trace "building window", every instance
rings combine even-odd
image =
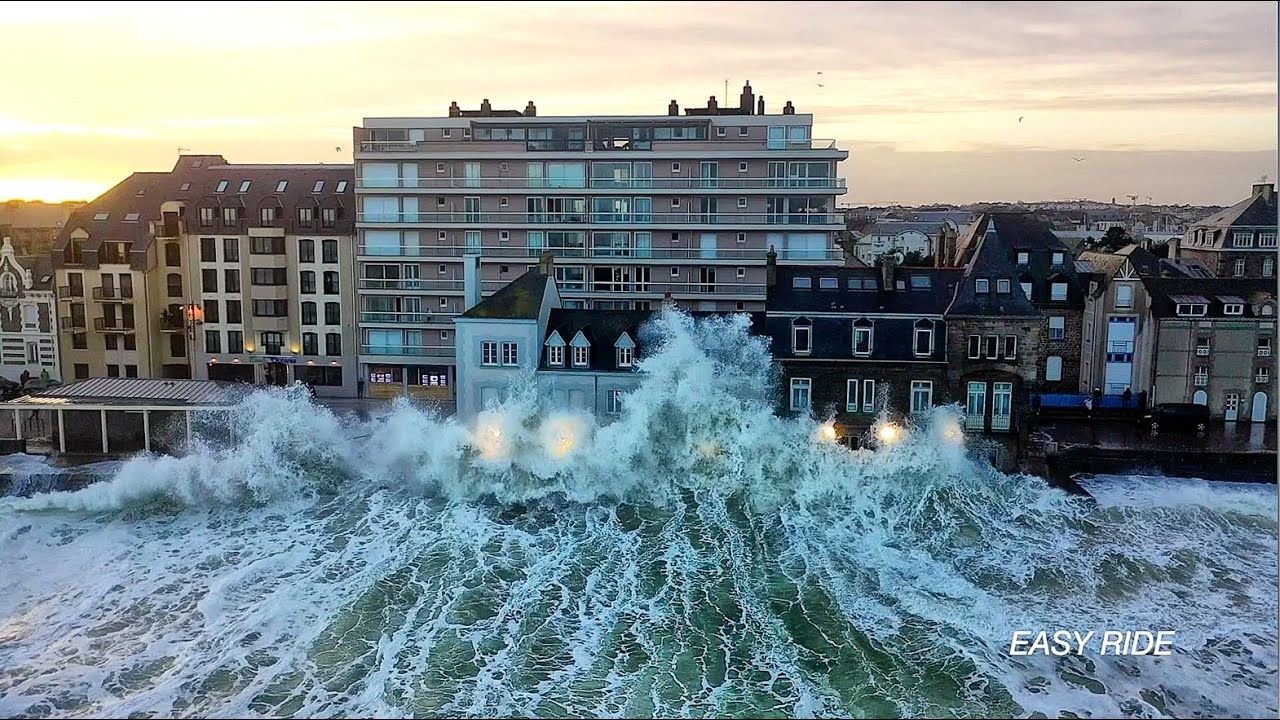
[[[1210,337],[1197,337],[1196,342],[1195,355],[1200,356],[1208,356],[1210,353]]]
[[[223,260],[226,262],[238,262],[240,258],[239,247],[239,242],[238,238],[223,238]]]
[[[1026,298],[1030,301],[1032,297],[1033,288],[1031,282],[1021,282],[1020,287],[1024,294]]]
[[[80,363],[75,363],[73,369],[74,379],[87,379],[89,376],[89,368],[88,364]]]
[[[1274,275],[1275,265],[1275,259],[1271,257],[1268,257],[1263,259],[1262,272],[1262,277],[1270,278]]]
[[[585,367],[588,365],[589,357],[589,347],[585,346],[574,346],[572,349],[572,363],[574,367]]]
[[[253,268],[251,276],[251,284],[255,286],[280,286],[287,285],[287,270],[284,268]],[[304,276],[310,271],[304,271]],[[314,288],[314,280],[312,284]]]
[[[748,172],[748,162],[740,162],[738,168],[739,173],[744,173]]]
[[[911,381],[911,413],[923,413],[928,411],[932,406],[932,381]]]
[[[1269,367],[1258,367],[1255,371],[1255,382],[1258,384],[1269,384]]]
[[[234,207],[229,207],[227,208],[223,208],[222,213],[223,224],[229,226],[234,226],[238,221],[238,208]]]
[[[1020,266],[1025,266],[1029,264],[1029,252],[1018,252],[1016,258],[1017,256],[1017,264]]]
[[[1067,298],[1067,284],[1063,282],[1056,282],[1051,284],[1051,301],[1065,301]]]
[[[324,308],[325,311],[324,316],[326,325],[341,325],[341,307],[339,303],[335,302],[326,302]]]
[[[286,300],[253,300],[253,315],[256,317],[287,317],[288,313]]]
[[[858,379],[848,379],[846,385],[846,412],[855,413],[860,411],[859,394],[859,390],[861,381]]]
[[[186,357],[186,336],[180,333],[173,333],[169,335],[170,356],[174,358],[182,357]]]
[[[1053,266],[1062,266],[1065,260],[1064,253],[1058,252],[1053,253],[1051,258]]]
[[[985,358],[990,359],[999,359],[1000,355],[1000,341],[999,336],[993,335],[987,335],[985,338]]]
[[[1258,338],[1257,343],[1257,349],[1256,354],[1260,357],[1271,357],[1271,338]]]
[[[307,226],[312,225],[314,218],[314,208],[309,206],[304,206],[297,209],[298,222],[302,225]]]
[[[548,365],[558,367],[563,367],[564,363],[564,346],[560,345],[548,345],[547,350],[547,359]]]
[[[341,333],[326,333],[326,356],[340,356],[342,353]]]
[[[633,364],[633,351],[631,348],[623,347],[619,347],[617,350],[617,368],[630,368]]]
[[[339,275],[337,271],[325,271],[323,277],[325,294],[339,294]]]
[[[916,323],[914,331],[914,354],[917,356],[929,356],[933,354],[933,325],[932,321],[922,320]]]
[[[203,227],[211,227],[214,225],[216,214],[216,209],[212,207],[200,207],[199,212],[200,225]]]
[[[999,294],[1006,294],[1010,293],[1011,287],[1010,280],[1002,278],[997,280],[997,288],[996,292]]]
[[[299,239],[298,245],[299,262],[306,263],[313,263],[315,260],[315,249],[314,240],[310,239]]]
[[[979,335],[968,335],[967,352],[967,359],[979,359],[981,356],[981,339]]]
[[[790,410],[794,412],[808,412],[811,406],[811,396],[812,382],[810,378],[792,378],[790,382]]]
[[[169,273],[166,278],[167,296],[171,298],[179,298],[183,296],[183,284],[181,274],[177,273]]]
[[[716,128],[716,133],[717,137],[725,137],[726,135],[727,128],[722,126]]]
[[[178,243],[165,243],[165,265],[168,267],[181,267],[181,258],[180,247]]]
[[[316,291],[316,285],[315,272],[310,270],[300,272],[300,293],[307,294],[314,294]],[[260,284],[258,281],[258,274],[259,268],[254,268],[254,285]]]
[[[1193,381],[1194,387],[1205,387],[1208,383],[1208,366],[1196,366],[1194,372]]]
[[[306,332],[302,334],[302,355],[318,355],[318,335],[313,332]]]
[[[216,353],[221,353],[221,333],[216,330],[205,330],[205,352],[213,354]]]
[[[1115,308],[1128,309],[1133,307],[1133,286],[1128,283],[1121,283],[1116,285],[1115,300]]]
[[[1006,335],[1004,338],[1004,359],[1009,360],[1016,359],[1018,340],[1017,336],[1011,335]]]
[[[621,412],[623,390],[617,389],[610,389],[607,394],[606,413],[615,415]]]
[[[853,327],[853,353],[856,355],[871,355],[873,347],[873,322],[864,318],[854,321]]]
[[[1176,314],[1180,316],[1204,316],[1207,312],[1207,305],[1199,303],[1178,303],[1176,306]]]
[[[240,277],[240,271],[235,269],[228,269],[224,271],[224,292],[229,293],[237,293],[241,292]]]
[[[226,300],[227,316],[226,322],[230,324],[238,324],[242,322],[242,310],[241,301],[237,300]]]
[[[232,330],[227,333],[228,339],[227,348],[227,352],[233,354],[240,354],[244,352],[243,343],[243,332],[238,330]]]
[[[204,300],[203,306],[204,310],[204,322],[216,324],[220,322],[219,307],[219,301],[215,299]]]
[[[253,237],[251,240],[251,254],[284,254],[284,237]]]
[[[305,325],[317,325],[317,306],[315,302],[308,301],[301,303],[301,315],[300,324]]]
[[[204,294],[218,293],[218,272],[216,268],[206,268],[201,271],[201,289]]]
[[[737,200],[737,209],[747,209],[747,198],[743,197],[739,197]]]
[[[673,175],[678,175],[681,171],[681,164],[678,162],[673,162],[671,167],[671,171]]]
[[[321,225],[325,228],[333,228],[336,226],[337,212],[337,208],[321,208]]]
[[[1252,231],[1234,231],[1232,238],[1232,247],[1247,248],[1253,246],[1253,235]]]
[[[216,239],[211,237],[204,237],[199,240],[200,246],[200,255],[201,262],[216,262]],[[169,250],[166,247],[166,252]]]
[[[276,216],[276,208],[272,206],[268,206],[260,208],[260,224],[266,226],[273,224]]]
[[[1233,275],[1237,277],[1243,277],[1245,274],[1246,263],[1244,258],[1239,258],[1234,261],[1233,268]]]
[[[1242,315],[1244,306],[1242,304],[1234,303],[1224,303],[1224,315]]]
[[[283,334],[280,332],[261,332],[259,335],[259,349],[264,353],[270,355],[280,355],[283,350]]]
[[[501,345],[501,364],[504,366],[514,366],[518,365],[518,347],[516,342],[503,342]]]
[[[792,322],[792,353],[798,355],[807,355],[811,353],[812,349],[812,326],[810,321],[805,318],[800,318]]]
[[[1052,316],[1048,319],[1049,327],[1049,340],[1063,340],[1065,337],[1065,317],[1061,316]]]
[[[498,366],[498,342],[487,341],[482,343],[482,353],[481,364],[484,366]]]
[[[128,364],[124,366],[125,368],[125,377],[130,378],[137,378],[138,374],[137,365],[132,364]]]
[[[977,278],[975,281],[975,293],[980,294],[987,294],[989,291],[989,280],[986,278]]]
[[[1060,381],[1062,378],[1062,358],[1059,356],[1049,356],[1046,360],[1046,364],[1045,377],[1047,381]]]

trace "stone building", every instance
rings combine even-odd
[[[1204,267],[1210,275],[1217,277],[1276,278],[1277,234],[1277,199],[1274,183],[1253,184],[1251,196],[1231,207],[1214,214],[1192,225],[1183,237],[1176,250],[1179,261]]]
[[[51,268],[47,256],[18,256],[9,238],[5,237],[0,248],[0,376],[19,383],[24,375],[31,378],[46,376],[51,380],[60,381],[56,304]]]

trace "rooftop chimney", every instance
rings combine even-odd
[[[668,116],[679,116],[679,107],[677,101],[674,99],[672,99],[669,104],[668,109]]]
[[[1252,186],[1252,197],[1262,197],[1269,202],[1275,195],[1275,184],[1271,183],[1257,183]]]
[[[482,100],[480,108],[480,116],[492,116],[492,108],[489,99],[486,98]]]
[[[795,115],[795,109],[791,101],[787,100],[785,104],[782,113],[784,115]]]
[[[544,250],[541,254],[539,259],[538,268],[539,274],[543,276],[549,276],[552,274],[551,269],[554,262],[554,254],[549,250]]]
[[[448,110],[448,117],[461,117],[461,110],[457,102],[453,101],[450,106]]]
[[[740,98],[740,104],[739,108],[743,115],[751,115],[754,107],[754,94],[748,79],[744,85]]]
[[[897,257],[893,252],[882,254],[879,259],[881,274],[881,283],[883,291],[890,291],[894,290],[895,269],[897,261]]]
[[[527,117],[536,117],[536,107],[533,101],[531,100],[527,102],[526,107],[523,112],[523,115]]]
[[[765,100],[763,96],[760,96],[757,101],[757,108],[756,115],[765,115]]]
[[[718,104],[715,96],[713,95],[709,97],[707,109],[713,111],[718,109]]]

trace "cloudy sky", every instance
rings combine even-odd
[[[1276,11],[1275,3],[801,3],[465,4],[291,3],[40,4],[8,4],[0,15],[0,198],[84,198],[97,194],[132,171],[170,168],[179,147],[224,155],[234,162],[350,162],[351,127],[367,116],[442,115],[452,99],[472,108],[487,96],[496,107],[522,108],[532,98],[542,114],[663,114],[669,99],[697,105],[748,79],[774,110],[787,100],[816,116],[815,136],[835,138],[852,153],[841,172],[850,179],[850,203],[1152,197],[1154,202],[1231,203],[1243,196],[1261,174],[1276,175],[1277,120]]]

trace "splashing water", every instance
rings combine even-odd
[[[641,364],[646,375],[616,423],[598,427],[592,417],[547,409],[530,384],[468,425],[402,404],[368,422],[343,421],[287,391],[261,392],[244,402],[236,427],[249,428],[234,447],[203,446],[184,458],[138,456],[83,491],[0,499],[0,716],[259,715],[816,716],[1091,714],[1097,716],[1268,715],[1276,714],[1276,488],[1150,478],[1103,478],[1089,485],[1098,501],[1064,495],[1037,478],[1006,476],[966,459],[955,416],[943,408],[881,449],[851,451],[834,444],[817,420],[780,418],[771,413],[772,369],[764,342],[748,335],[744,318],[698,320],[667,312],[649,330],[661,346]],[[1178,632],[1172,657],[1009,657],[1013,630],[1171,629]]]

